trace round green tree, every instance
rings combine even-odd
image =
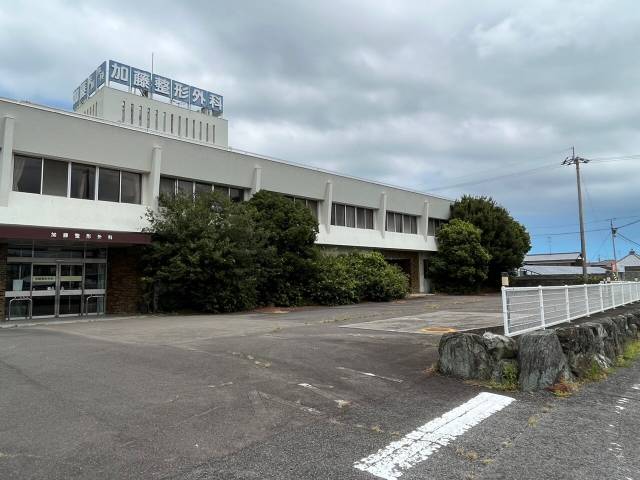
[[[492,286],[499,286],[502,272],[509,271],[521,266],[525,255],[531,248],[530,237],[524,226],[514,219],[505,208],[499,205],[491,197],[480,197],[464,196],[452,205],[451,212],[451,218],[467,221],[481,230],[481,244],[491,257],[489,264],[487,283]]]
[[[431,260],[430,269],[430,274],[434,281],[438,290],[459,294],[475,292],[487,278],[490,256],[481,244],[481,231],[471,223],[458,219],[453,219],[442,227],[437,234],[438,251]]]

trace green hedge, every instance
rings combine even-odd
[[[382,254],[375,252],[356,252],[338,256],[322,255],[316,260],[315,278],[310,291],[310,298],[314,303],[326,305],[336,305],[353,303],[363,301],[387,301],[404,298],[409,292],[409,281],[406,275],[397,267],[386,262]]]

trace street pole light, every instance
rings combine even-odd
[[[590,160],[575,156],[575,150],[572,146],[572,156],[565,158],[561,165],[575,165],[576,172],[578,199],[579,215],[580,230],[581,250],[582,264],[583,280],[586,285],[588,280],[587,267],[587,261],[586,244],[584,224],[583,205],[580,171],[580,164],[589,162]]]

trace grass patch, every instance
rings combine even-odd
[[[579,383],[574,382],[566,380],[562,380],[547,389],[555,396],[561,398],[565,398],[569,397],[575,393],[579,388]]]
[[[606,379],[610,373],[610,369],[604,367],[597,362],[598,361],[593,360],[589,368],[585,373],[581,379],[583,383],[590,382],[598,382]]]
[[[634,340],[627,343],[624,347],[623,354],[619,356],[616,361],[616,367],[629,367],[633,361],[640,357],[640,340]]]

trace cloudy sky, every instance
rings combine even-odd
[[[109,58],[150,70],[151,51],[155,52],[155,72],[224,94],[231,146],[453,198],[465,193],[491,195],[529,228],[536,252],[579,250],[575,169],[559,166],[574,144],[578,155],[594,160],[583,167],[589,258],[608,257],[612,252],[607,219],[615,216],[618,226],[640,219],[640,62],[640,10],[634,0],[624,1],[399,1],[190,1],[17,1],[0,3],[0,96],[37,102],[70,110],[72,90],[101,62]],[[620,229],[619,255],[640,242],[640,223]]]

